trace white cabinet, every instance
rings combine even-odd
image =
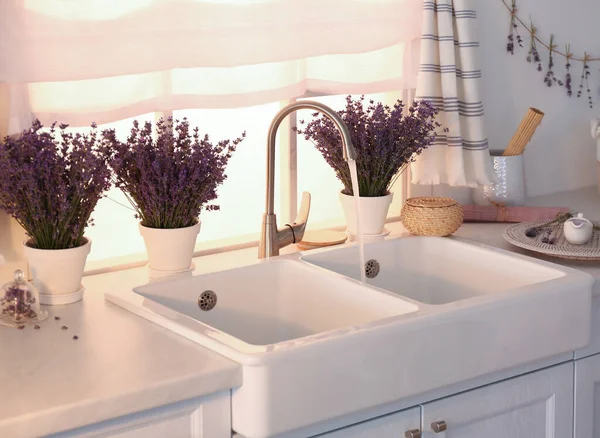
[[[600,355],[596,355],[575,361],[575,438],[600,438]]]
[[[421,410],[418,406],[407,410],[391,414],[341,429],[326,433],[318,436],[318,438],[404,438],[406,431],[415,430],[415,438],[417,437],[420,429]]]
[[[573,362],[550,368],[453,396],[423,405],[423,438],[573,438]],[[438,434],[433,429],[439,429]]]
[[[596,294],[593,294],[592,299],[591,312],[592,310],[590,342],[586,347],[575,351],[575,359],[578,359],[600,353],[600,295]]]
[[[115,419],[78,429],[52,435],[47,438],[231,438],[231,424],[230,395],[228,391],[211,396],[179,403]]]
[[[573,361],[562,365],[556,366],[424,404],[419,408],[413,408],[354,425],[318,436],[318,438],[403,438],[408,430],[421,431],[421,438],[573,438],[573,412],[574,408]],[[600,438],[600,387],[596,390],[595,383],[600,383],[600,355],[594,363],[590,362],[582,369],[586,378],[586,398],[580,402],[593,407],[594,396],[598,401],[596,410],[588,409],[585,414],[586,424],[593,424],[595,416],[597,424],[597,435],[578,435],[574,438]],[[596,372],[589,372],[592,366]],[[414,433],[415,438],[420,434]]]

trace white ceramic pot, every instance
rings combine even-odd
[[[150,269],[156,271],[179,272],[190,269],[192,258],[197,236],[200,230],[201,221],[191,227],[172,229],[161,229],[145,227],[140,222],[139,226],[140,232],[144,240],[148,256]]]
[[[363,235],[380,235],[383,231],[389,208],[393,198],[393,194],[378,197],[359,197],[360,223]],[[356,219],[355,200],[353,196],[350,196],[340,193],[340,199],[343,209],[346,221],[348,232],[352,234],[358,234]]]
[[[83,287],[81,283],[86,260],[91,248],[91,242],[88,238],[86,243],[76,248],[57,250],[38,249],[30,247],[27,240],[23,245],[24,252],[34,284],[38,290],[41,304],[52,305],[68,304],[81,300],[83,296]]]

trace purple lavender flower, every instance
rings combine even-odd
[[[511,33],[509,33],[508,37],[507,48],[507,52],[511,54],[512,56],[514,53],[514,37],[511,29]]]
[[[84,243],[83,233],[90,220],[90,216],[99,200],[110,185],[110,170],[107,164],[107,157],[99,148],[99,141],[95,129],[88,135],[68,133],[65,129],[68,125],[60,124],[60,139],[56,138],[56,123],[52,124],[49,132],[43,132],[41,123],[36,119],[30,129],[25,131],[17,138],[7,137],[0,144],[0,206],[21,224],[30,238],[32,247],[43,249],[65,249],[79,246]]]
[[[528,62],[531,55],[532,58],[533,56],[533,62],[537,63],[537,69],[538,71],[542,71],[543,69],[540,56],[534,41],[531,47],[530,52],[530,56],[528,56]]]
[[[518,31],[518,27],[516,23],[515,22],[514,27],[516,35],[517,43],[520,48],[524,47],[522,38]]]
[[[115,175],[115,183],[127,196],[143,225],[152,228],[183,228],[196,224],[202,209],[211,210],[219,210],[217,205],[205,205],[218,197],[216,190],[226,179],[225,169],[228,161],[235,149],[245,136],[245,132],[235,140],[223,140],[213,145],[210,141],[208,135],[201,137],[197,127],[190,131],[190,124],[185,118],[181,121],[170,118],[166,121],[162,119],[156,125],[156,139],[153,139],[152,124],[147,121],[142,128],[136,120],[126,142],[118,141],[114,130],[106,130],[102,133],[104,144],[110,155],[110,163]]]
[[[351,96],[347,96],[345,109],[338,112],[348,128],[356,153],[360,196],[373,197],[386,195],[396,179],[424,148],[430,146],[434,139],[434,130],[442,125],[434,120],[439,111],[426,101],[415,102],[404,116],[405,105],[399,100],[391,107],[370,100],[365,110],[364,95],[354,101]],[[307,140],[311,140],[344,185],[344,194],[353,195],[349,168],[343,157],[341,137],[331,120],[318,113],[313,113],[314,119],[308,123],[304,129],[297,129],[298,134],[304,135]]]

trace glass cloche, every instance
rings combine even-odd
[[[24,324],[41,321],[47,318],[48,314],[46,311],[40,309],[39,298],[39,293],[32,283],[26,281],[23,270],[15,270],[13,281],[6,283],[0,291],[0,323],[7,326],[23,328]]]

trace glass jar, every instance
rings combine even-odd
[[[26,323],[38,322],[47,318],[48,314],[46,311],[40,309],[39,298],[39,293],[32,283],[26,281],[23,270],[15,270],[13,281],[6,283],[0,291],[0,323],[8,326],[22,328]]]

